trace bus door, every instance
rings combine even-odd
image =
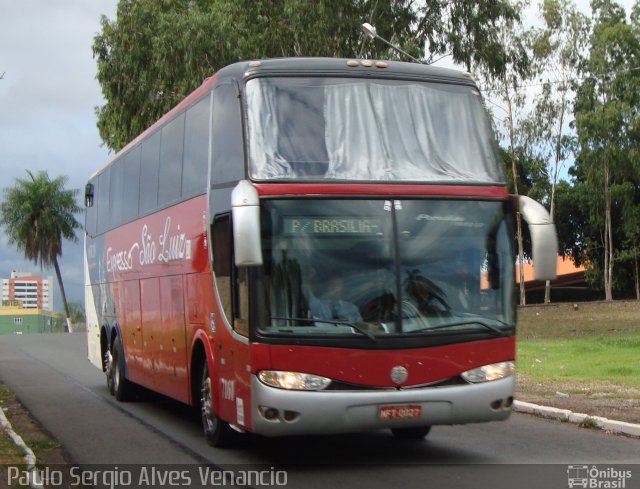
[[[251,404],[250,390],[251,386],[251,357],[250,344],[248,340],[249,333],[248,312],[249,308],[248,299],[248,271],[246,267],[238,268],[233,266],[234,300],[233,309],[234,313],[233,324],[234,337],[233,348],[234,378],[235,383],[234,390],[234,397],[235,419],[235,423],[240,426],[250,428],[251,424],[250,418]]]
[[[221,307],[220,315],[212,319],[215,332],[214,354],[216,365],[216,374],[211,382],[217,382],[218,392],[218,405],[217,409],[219,417],[231,423],[247,427],[250,404],[250,350],[248,338],[248,304],[247,269],[237,268],[233,262],[229,213],[215,218],[213,226],[213,265],[216,289]]]

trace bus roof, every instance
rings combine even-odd
[[[241,80],[261,76],[305,76],[344,76],[409,79],[425,81],[437,81],[475,85],[470,73],[457,70],[416,63],[382,60],[335,58],[289,57],[236,62],[220,69],[213,75],[205,79],[201,85],[183,99],[179,103],[110,158],[89,177],[92,179],[102,172],[118,157],[133,148],[148,134],[152,133],[175,115],[191,105],[212,88],[215,83],[222,80]]]
[[[423,64],[384,60],[297,57],[299,58],[279,58],[238,62],[221,69],[216,73],[221,77],[240,79],[256,76],[267,75],[358,76],[368,76],[434,80],[438,80],[462,83],[472,83],[470,74],[462,71]]]

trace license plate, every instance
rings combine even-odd
[[[385,405],[379,407],[379,419],[383,420],[388,419],[408,419],[419,418],[423,407],[419,405]]]

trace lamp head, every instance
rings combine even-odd
[[[376,28],[370,24],[368,23],[364,23],[361,25],[361,29],[364,34],[373,39],[377,37]]]

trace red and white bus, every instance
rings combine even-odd
[[[86,187],[86,302],[89,359],[106,373],[108,387],[118,400],[127,400],[138,384],[191,405],[201,412],[205,436],[216,446],[224,446],[233,430],[272,436],[295,434],[338,433],[387,428],[401,438],[424,438],[431,426],[503,420],[511,413],[514,391],[516,321],[513,237],[516,206],[530,226],[537,279],[554,277],[557,251],[556,229],[542,206],[525,197],[516,200],[508,195],[492,131],[478,88],[467,74],[418,64],[386,61],[299,58],[240,62],[220,70],[92,175]]]

